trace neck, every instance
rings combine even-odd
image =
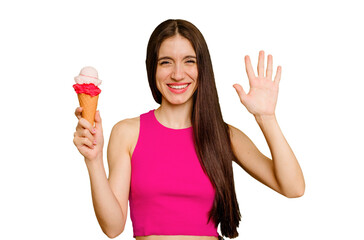
[[[178,129],[187,128],[192,126],[191,118],[192,110],[192,106],[193,102],[189,101],[183,104],[174,105],[170,104],[164,104],[164,102],[162,99],[162,103],[159,108],[155,110],[155,115],[159,122],[163,124],[165,126],[171,128]]]

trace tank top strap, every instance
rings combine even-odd
[[[140,147],[140,146],[146,137],[148,140],[148,136],[150,136],[149,130],[154,128],[155,126],[155,124],[153,124],[153,121],[151,113],[153,113],[154,110],[149,110],[151,111],[141,114],[140,115],[140,119],[139,134],[137,142],[132,155],[131,162],[135,157],[135,155],[137,155],[138,150]]]
[[[140,115],[140,121],[139,138],[144,136],[141,135],[144,135],[145,131],[149,131],[147,130],[150,129],[154,127],[153,125],[153,121],[151,117],[151,112],[152,114],[153,110],[149,110],[151,111],[144,113]]]

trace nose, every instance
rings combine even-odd
[[[173,67],[173,71],[171,75],[171,78],[175,80],[183,80],[185,76],[185,73],[182,65],[180,64],[175,64],[174,69]]]

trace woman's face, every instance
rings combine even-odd
[[[193,101],[192,96],[197,87],[197,82],[198,72],[196,60],[196,54],[189,40],[177,34],[175,36],[168,38],[162,42],[159,51],[156,74],[156,82],[158,90],[162,93],[162,102],[166,100],[172,104],[182,104],[188,101]]]

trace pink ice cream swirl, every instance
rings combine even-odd
[[[101,92],[101,91],[98,87],[91,83],[89,84],[74,84],[73,87],[77,94],[81,94],[82,93],[87,94],[92,96],[96,96],[100,94]]]

